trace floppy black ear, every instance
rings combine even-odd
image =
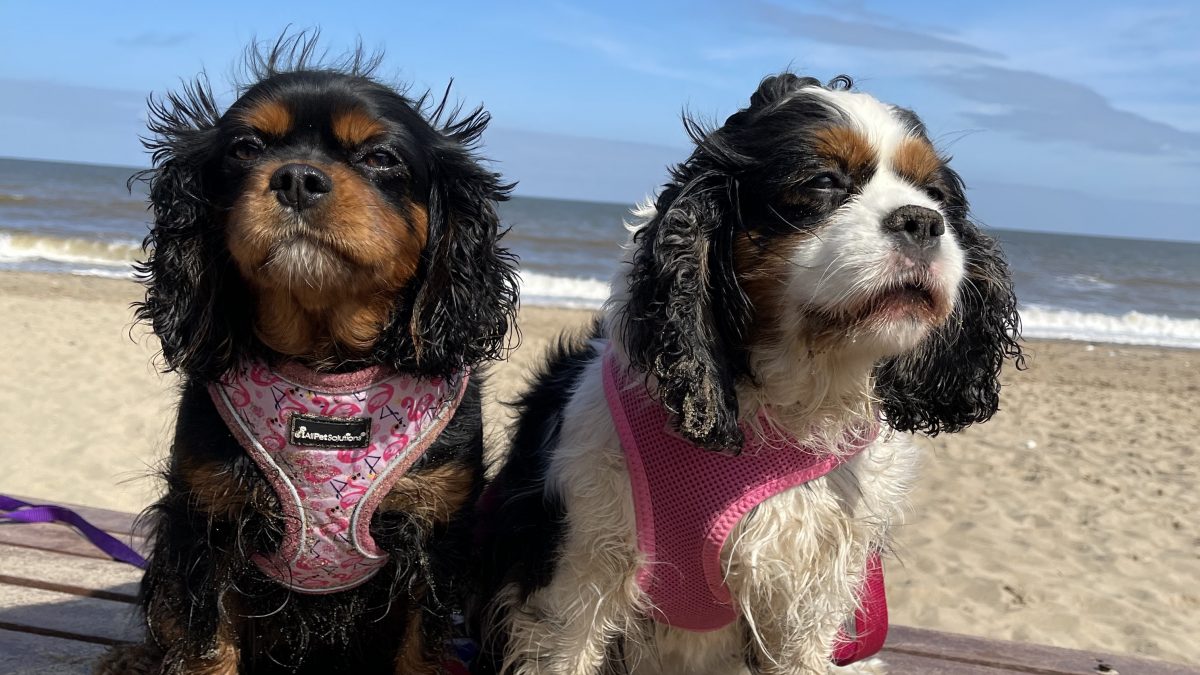
[[[965,254],[965,276],[960,286],[956,308],[944,326],[925,339],[915,351],[883,362],[876,370],[877,389],[888,424],[900,431],[924,432],[933,435],[943,432],[956,432],[974,423],[987,421],[998,410],[1000,386],[999,378],[1005,358],[1013,358],[1019,370],[1025,367],[1019,342],[1020,322],[1008,265],[996,241],[966,219],[966,205],[957,176],[947,170],[946,180],[950,188],[947,201],[947,214]]]
[[[739,452],[744,439],[738,424],[738,402],[734,386],[738,377],[749,372],[743,345],[749,307],[733,273],[732,224],[723,222],[727,215],[719,189],[696,180],[670,186],[658,197],[656,216],[634,236],[636,248],[628,278],[628,295],[620,320],[621,337],[631,363],[656,379],[659,400],[674,414],[676,430],[688,440],[706,449]]]
[[[206,82],[202,79],[162,100],[150,99],[150,136],[142,142],[152,153],[153,168],[135,175],[130,181],[142,180],[148,183],[153,223],[143,245],[148,257],[136,265],[137,278],[146,286],[145,301],[134,304],[137,319],[151,325],[159,339],[167,369],[204,379],[215,379],[230,367],[237,354],[237,303],[222,302],[228,267],[222,229],[214,220],[213,208],[205,195],[204,165],[210,160],[218,112]]]
[[[502,183],[499,175],[484,168],[471,151],[490,119],[486,112],[479,109],[443,127],[444,145],[435,147],[429,201],[429,238],[423,258],[424,279],[414,299],[408,331],[414,368],[425,374],[446,376],[474,364],[502,357],[507,332],[514,322],[519,290],[515,256],[499,244],[503,234],[496,204],[507,199],[513,185]]]

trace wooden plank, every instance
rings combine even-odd
[[[59,638],[0,629],[0,673],[11,675],[82,675],[90,673],[92,664],[106,650],[104,646]]]
[[[110,560],[109,556],[94,546],[71,526],[59,523],[21,523],[0,521],[0,544],[44,551],[51,551],[84,557]],[[146,539],[135,535],[122,534],[116,533],[117,538],[145,555],[149,547]]]
[[[134,566],[105,559],[89,558],[4,545],[0,545],[0,578],[12,585],[28,585],[47,584],[65,587],[71,586],[89,590],[114,593],[128,598],[135,595],[143,572]]]
[[[7,585],[51,591],[64,594],[75,595],[83,597],[90,597],[132,604],[136,603],[137,597],[135,593],[131,593],[101,589],[95,589],[82,586],[49,582],[37,579],[0,575],[0,585]]]
[[[891,626],[884,656],[886,661],[893,655],[921,657],[969,666],[993,667],[1015,673],[1027,673],[1035,675],[1094,675],[1098,673],[1156,675],[1200,675],[1200,670],[1192,667],[1137,657],[1114,655],[1082,650],[1065,649],[1041,645],[1001,641],[902,626]]]
[[[0,545],[0,673],[90,673],[94,662],[107,646],[137,639],[142,630],[134,602],[141,571],[132,566],[103,558],[53,552],[20,546]],[[20,526],[43,540],[32,544],[53,548],[62,544],[63,536],[76,543],[83,540],[68,527],[29,524]]]
[[[24,586],[0,585],[0,626],[10,632],[21,632],[71,638],[80,641],[102,644],[112,644],[138,639],[141,633],[140,622],[135,606],[128,603],[92,597],[84,597]]]
[[[996,667],[945,660],[939,658],[895,652],[886,650],[880,655],[884,665],[879,671],[891,675],[1012,675],[1013,671],[1002,667]]]
[[[131,610],[140,570],[111,560],[68,526],[59,524],[17,524],[0,522],[0,653],[8,654],[9,635],[36,632],[45,640],[71,640],[106,644],[138,637],[136,614]],[[1200,669],[1141,658],[988,639],[893,625],[883,657],[889,673],[988,675],[1015,673],[1034,675],[1082,675],[1136,673],[1147,675],[1200,675]],[[99,527],[113,534],[144,554],[147,548],[147,539],[136,534],[133,514],[73,505],[66,505]]]
[[[0,631],[57,638],[85,644],[92,644],[107,647],[122,644],[128,641],[114,638],[93,635],[58,629],[27,625],[23,623],[11,623],[0,620]]]

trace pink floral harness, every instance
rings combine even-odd
[[[639,551],[646,558],[637,580],[647,598],[654,620],[684,630],[702,632],[720,629],[737,619],[739,613],[723,577],[721,551],[738,522],[759,504],[776,495],[825,475],[871,444],[878,435],[878,426],[846,439],[840,454],[817,452],[764,422],[761,434],[747,432],[748,441],[738,457],[699,448],[675,434],[666,410],[649,396],[638,378],[623,370],[610,346],[604,356],[604,387],[609,408],[625,454],[633,494]],[[882,647],[887,631],[887,613],[880,556],[873,554],[867,563],[858,612],[840,634],[833,653],[834,663],[845,665],[874,654]]]
[[[257,361],[238,368],[208,388],[217,409],[235,437],[271,483],[283,507],[287,525],[280,550],[268,555],[256,554],[253,559],[263,572],[288,588],[303,593],[320,594],[349,589],[366,582],[384,566],[388,555],[377,546],[369,531],[371,516],[395,483],[421,457],[455,413],[465,391],[469,376],[467,371],[451,379],[421,379],[376,367],[353,373],[322,375],[291,362],[275,370]]]

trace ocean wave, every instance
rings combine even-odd
[[[1055,279],[1066,287],[1075,290],[1085,291],[1106,290],[1116,288],[1115,284],[1095,275],[1087,274],[1073,274],[1065,276],[1059,276]]]
[[[1030,303],[1020,308],[1025,337],[1191,348],[1200,348],[1200,319],[1185,319],[1133,311],[1118,315],[1079,311]],[[132,263],[142,255],[140,243],[132,241],[101,241],[0,230],[0,264],[10,268],[65,272],[76,275],[116,278],[131,278]],[[588,309],[599,309],[610,295],[610,283],[599,279],[561,276],[524,270],[521,274],[521,300],[525,305]]]
[[[610,294],[610,286],[608,282],[592,278],[563,277],[524,270],[521,273],[521,300],[523,304],[532,305],[590,309],[599,309]]]
[[[1200,348],[1200,319],[1186,319],[1136,312],[1114,315],[1070,310],[1034,304],[1020,308],[1024,337],[1058,339],[1187,348]],[[598,309],[609,296],[610,288],[608,283],[600,280],[564,277],[525,271],[522,275],[522,303],[529,305]]]
[[[14,193],[0,193],[0,204],[13,203],[28,203],[33,201],[33,199],[25,195]]]
[[[134,276],[134,271],[132,267],[126,267],[124,268],[82,268],[70,270],[70,274],[74,276],[85,276],[120,279],[132,279]]]
[[[141,245],[134,241],[106,241],[66,237],[56,237],[24,232],[0,230],[0,263],[17,264],[31,262],[46,262],[62,264],[72,268],[82,265],[94,268],[128,268],[141,254]]]
[[[1030,337],[1189,348],[1200,348],[1200,319],[1184,319],[1136,312],[1114,315],[1069,310],[1033,305],[1029,305],[1020,309],[1024,336]]]

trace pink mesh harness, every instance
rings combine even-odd
[[[622,370],[610,346],[604,357],[604,387],[611,414],[619,433],[631,478],[640,550],[648,562],[639,572],[638,583],[648,597],[654,619],[669,626],[700,632],[724,628],[739,616],[721,570],[721,548],[740,519],[764,500],[826,474],[873,442],[878,434],[877,426],[846,445],[842,455],[813,452],[767,423],[760,434],[746,432],[749,439],[738,457],[701,449],[679,437],[671,427],[667,411],[648,396],[639,379]],[[877,653],[886,637],[887,619],[881,564],[877,553],[870,557],[859,610],[852,625],[845,626],[835,648],[834,660],[841,666]]]
[[[208,389],[225,423],[273,486],[288,522],[280,550],[269,555],[255,554],[254,561],[267,575],[296,592],[319,594],[348,589],[364,583],[384,566],[388,555],[379,549],[369,532],[370,519],[384,496],[422,455],[454,415],[469,380],[466,372],[452,379],[421,379],[376,368],[345,374],[320,374],[290,362],[276,371],[258,362],[240,366]]]

